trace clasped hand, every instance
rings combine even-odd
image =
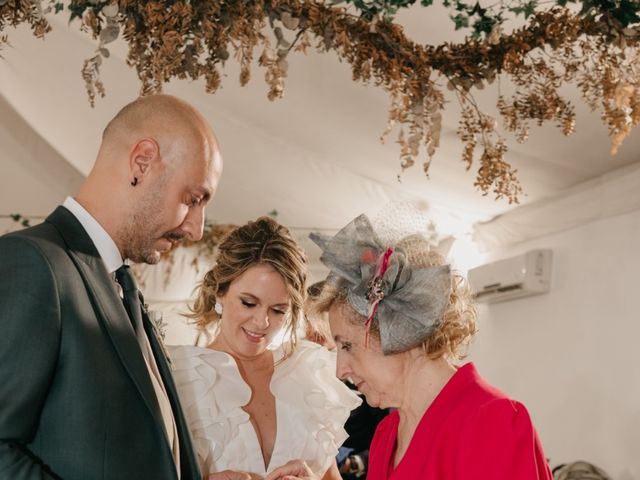
[[[319,480],[303,460],[293,460],[278,468],[262,479],[246,472],[242,472],[227,470],[211,474],[205,477],[205,480]]]

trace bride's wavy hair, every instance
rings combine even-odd
[[[219,332],[219,316],[214,309],[217,297],[226,293],[231,283],[251,267],[260,264],[267,264],[273,267],[281,276],[286,286],[290,301],[290,310],[284,323],[291,339],[289,347],[285,349],[285,358],[291,354],[297,342],[297,331],[302,315],[306,295],[305,286],[307,273],[306,256],[292,236],[288,229],[269,217],[263,216],[231,231],[218,246],[214,267],[206,273],[203,280],[197,288],[197,297],[187,316],[195,320],[195,324],[203,331],[210,331],[215,337]]]

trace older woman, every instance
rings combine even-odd
[[[396,409],[379,424],[370,449],[368,480],[432,479],[437,480],[547,480],[552,478],[537,435],[526,408],[483,380],[471,362],[458,367],[465,346],[476,331],[476,313],[469,301],[470,294],[462,277],[452,272],[439,255],[430,251],[427,241],[416,235],[400,239],[392,246],[382,245],[366,216],[359,216],[331,239],[317,234],[311,236],[323,251],[322,260],[331,271],[318,305],[320,311],[328,311],[332,335],[338,347],[337,375],[354,382],[372,406]],[[313,478],[301,462],[293,462],[266,478]]]
[[[286,229],[271,218],[263,217],[233,230],[219,245],[215,265],[205,276],[191,315],[200,326],[214,330],[214,338],[206,348],[187,346],[174,347],[170,350],[177,386],[194,441],[201,470],[209,480],[246,480],[261,479],[269,472],[293,459],[303,459],[323,480],[340,480],[334,457],[346,436],[343,426],[351,409],[361,401],[334,376],[335,356],[324,348],[310,342],[296,340],[297,324],[301,316],[305,293],[306,263],[304,254]],[[273,339],[283,329],[291,332],[291,341],[280,346],[270,347]]]

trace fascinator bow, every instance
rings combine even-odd
[[[385,355],[409,350],[423,343],[440,325],[449,300],[451,289],[451,273],[449,265],[421,268],[411,265],[403,247],[382,244],[367,217],[361,214],[332,237],[312,232],[309,237],[322,249],[321,262],[331,270],[327,282],[346,282],[348,286],[347,300],[357,313],[365,317],[365,344],[368,340],[370,324],[376,318],[380,335],[380,342]]]

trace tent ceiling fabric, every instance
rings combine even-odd
[[[220,141],[226,169],[217,194],[207,213],[215,221],[240,223],[277,209],[280,222],[303,230],[313,228],[337,229],[359,213],[374,214],[390,200],[411,202],[430,213],[442,235],[469,232],[473,223],[487,221],[516,207],[479,194],[472,185],[476,172],[466,171],[460,157],[462,145],[455,135],[457,108],[452,102],[445,114],[441,145],[426,179],[419,164],[403,173],[400,182],[396,179],[400,169],[394,131],[383,146],[378,140],[386,124],[388,99],[382,89],[353,83],[348,65],[340,63],[334,55],[311,53],[306,56],[298,54],[291,57],[284,99],[269,103],[262,69],[254,66],[249,86],[239,87],[237,65],[232,59],[226,64],[222,87],[215,95],[206,94],[202,82],[174,81],[164,89],[194,104],[210,120]],[[109,45],[112,56],[101,66],[101,76],[107,91],[106,98],[97,100],[94,110],[89,105],[80,73],[83,60],[93,55],[97,43],[79,31],[76,22],[68,26],[62,16],[52,16],[53,29],[43,41],[36,39],[26,27],[7,31],[11,45],[4,50],[0,66],[0,93],[36,133],[76,169],[86,175],[94,161],[102,129],[119,108],[137,96],[140,87],[134,70],[125,65],[126,46],[121,39]],[[559,194],[573,186],[638,160],[640,134],[633,132],[614,159],[609,156],[609,139],[597,113],[588,114],[578,99],[577,133],[565,139],[556,127],[533,128],[529,141],[520,145],[510,140],[507,158],[517,169],[526,194],[520,202],[530,204]],[[399,13],[397,21],[403,25],[408,36],[425,43],[460,38],[441,9],[416,7]],[[478,99],[482,105],[490,105],[496,98],[495,90]]]
[[[600,219],[622,214],[640,209],[640,162],[619,169],[573,187],[557,196],[529,204],[501,215],[488,222],[475,224],[473,237],[477,244],[486,251],[491,251],[505,246],[568,229]]]
[[[82,184],[83,176],[33,130],[7,102],[0,94],[0,203],[3,215],[18,213],[22,215],[42,217],[50,212],[54,206],[62,202],[68,193],[75,191]],[[9,218],[0,218],[0,234],[16,228],[17,224]],[[31,223],[37,223],[39,219],[34,218]]]

